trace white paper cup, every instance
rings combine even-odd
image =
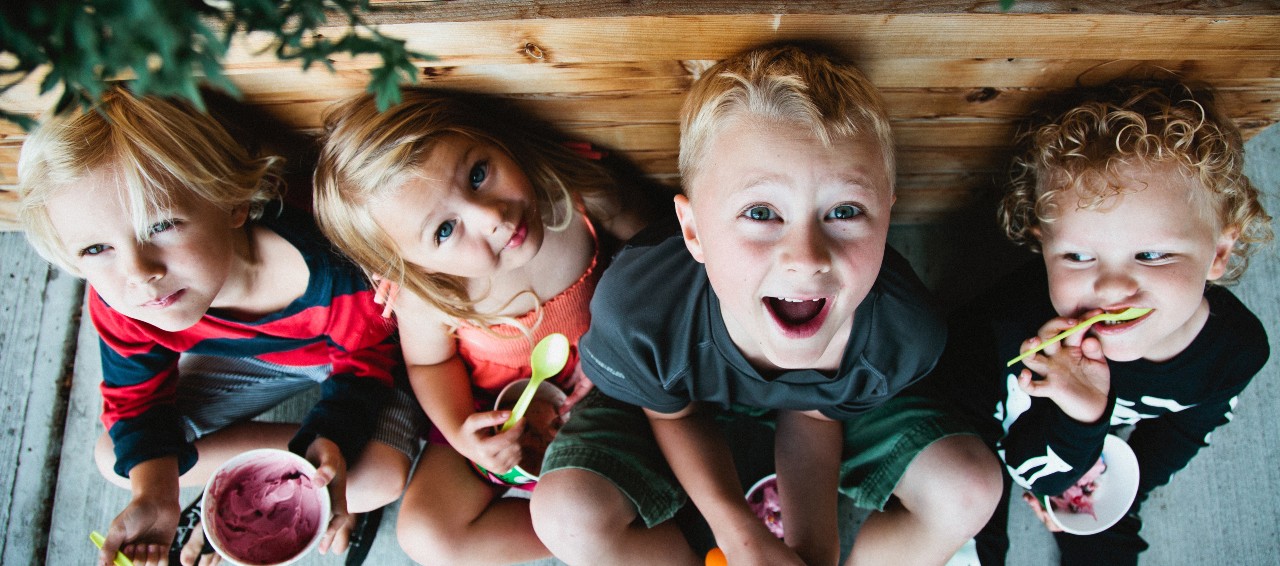
[[[1121,439],[1113,435],[1108,435],[1105,440],[1102,455],[1106,468],[1096,481],[1097,487],[1092,496],[1094,514],[1084,513],[1074,513],[1064,510],[1056,510],[1046,501],[1042,501],[1053,521],[1066,532],[1078,535],[1090,535],[1103,531],[1115,524],[1127,513],[1135,498],[1139,479],[1138,463],[1132,449]]]
[[[243,566],[282,566],[295,562],[316,547],[326,530],[330,514],[330,501],[327,489],[313,486],[316,470],[306,459],[288,451],[272,449],[256,449],[237,455],[220,466],[206,483],[202,503],[202,525],[207,541],[228,562]]]

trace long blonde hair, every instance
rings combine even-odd
[[[72,259],[62,247],[47,210],[47,202],[62,190],[74,190],[74,185],[98,171],[111,168],[125,188],[126,202],[138,241],[147,239],[148,230],[171,205],[177,191],[185,191],[226,211],[238,206],[247,206],[252,220],[260,217],[266,203],[279,199],[282,186],[279,174],[284,159],[274,156],[257,157],[249,154],[216,120],[181,100],[150,96],[139,98],[120,85],[107,90],[94,108],[48,119],[24,142],[18,168],[21,222],[31,245],[42,257],[70,273],[80,275]]]
[[[315,206],[318,223],[327,237],[368,274],[399,283],[400,287],[417,295],[455,321],[465,321],[480,327],[514,322],[512,318],[478,312],[474,306],[482,298],[469,296],[464,278],[448,274],[429,272],[406,262],[394,242],[371,216],[370,205],[385,192],[400,186],[406,175],[414,174],[443,136],[455,134],[490,143],[509,154],[531,181],[546,226],[554,231],[568,226],[580,198],[590,218],[603,221],[621,212],[614,179],[602,165],[584,158],[527,122],[476,103],[474,95],[406,88],[401,103],[380,113],[371,94],[363,94],[339,103],[326,114],[323,144],[314,177]]]

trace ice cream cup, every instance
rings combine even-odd
[[[1106,530],[1126,515],[1135,498],[1139,479],[1139,469],[1135,454],[1125,441],[1113,435],[1109,435],[1105,438],[1102,457],[1107,469],[1096,480],[1097,487],[1092,496],[1094,513],[1074,513],[1064,510],[1055,510],[1047,500],[1041,501],[1053,521],[1066,532],[1078,535],[1090,535]]]
[[[509,384],[501,390],[495,403],[495,410],[504,410],[513,407],[529,382],[529,379],[520,379]],[[486,471],[492,476],[511,486],[525,485],[536,482],[540,477],[536,474],[531,473],[518,465],[504,474]],[[564,391],[545,380],[539,384],[533,399],[543,399],[549,402],[558,409],[563,405],[567,397]],[[569,415],[565,413],[562,418],[567,419]]]
[[[230,563],[243,566],[282,566],[295,562],[313,549],[325,533],[330,515],[330,500],[327,490],[313,485],[316,468],[305,459],[288,451],[273,449],[258,449],[241,453],[222,464],[210,478],[204,489],[201,520],[206,539],[218,554]]]
[[[773,488],[769,490],[776,498],[777,488],[777,473],[763,477],[752,485],[746,492],[745,497],[752,509],[771,532],[780,539],[783,538],[783,525],[778,500],[766,501],[766,488]]]

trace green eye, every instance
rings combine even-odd
[[[749,219],[757,221],[766,221],[776,219],[776,213],[766,206],[753,206],[746,210],[745,214]]]
[[[861,209],[853,205],[846,204],[834,207],[828,214],[828,219],[837,219],[835,220],[851,219],[862,214]]]

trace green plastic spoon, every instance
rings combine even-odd
[[[1089,318],[1078,324],[1043,342],[1036,347],[1021,354],[1008,362],[1005,367],[1009,367],[1042,350],[1046,347],[1080,331],[1086,329],[1096,323],[1103,321],[1124,321],[1136,319],[1150,312],[1151,308],[1138,308],[1130,307],[1123,311],[1113,313],[1105,312]]]
[[[134,566],[133,562],[121,552],[117,552],[113,562],[114,566]],[[103,535],[96,531],[91,531],[90,535],[90,539],[100,550],[106,541]]]
[[[529,382],[513,407],[511,414],[507,421],[502,425],[501,430],[505,431],[512,427],[524,414],[531,402],[541,382],[547,378],[558,374],[566,365],[570,351],[570,346],[567,337],[559,333],[553,333],[544,338],[536,344],[532,351],[530,360],[532,372]]]

